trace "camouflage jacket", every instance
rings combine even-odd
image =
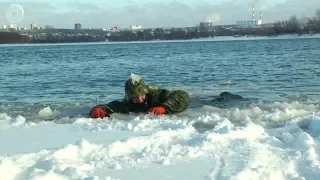
[[[184,111],[188,108],[189,104],[189,95],[185,91],[179,90],[169,90],[152,86],[148,86],[148,91],[146,95],[146,99],[144,103],[138,104],[133,103],[125,97],[122,101],[112,101],[107,104],[101,104],[94,107],[101,107],[105,112],[110,113],[119,113],[128,114],[129,112],[140,113],[147,113],[150,108],[160,106],[165,108],[166,114],[170,114],[177,113]]]

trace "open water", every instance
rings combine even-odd
[[[0,113],[5,113],[9,115],[22,115],[26,117],[31,117],[48,105],[53,109],[66,111],[70,114],[87,114],[90,108],[98,103],[106,103],[115,99],[122,99],[124,92],[124,83],[131,73],[135,73],[143,77],[146,83],[172,89],[183,89],[189,93],[193,101],[191,107],[200,107],[223,91],[227,91],[260,101],[292,101],[317,103],[320,98],[320,38],[308,38],[306,39],[278,39],[231,41],[192,41],[170,42],[130,43],[67,44],[45,45],[0,46],[0,59],[1,63],[0,70]]]

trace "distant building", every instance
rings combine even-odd
[[[236,24],[238,27],[246,28],[250,28],[257,27],[258,23],[257,21],[237,21]]]
[[[109,31],[114,32],[120,32],[120,28],[116,26],[111,28],[110,27]]]
[[[130,28],[132,30],[137,30],[142,29],[142,26],[140,25],[131,25]]]
[[[15,26],[11,24],[9,25],[9,29],[15,28]]]
[[[75,23],[75,29],[77,30],[81,29],[81,24],[79,23]]]
[[[37,24],[32,23],[31,25],[31,29],[37,29]]]
[[[106,31],[108,29],[104,28],[88,28],[88,30],[95,30]]]
[[[7,27],[8,26],[4,25],[3,24],[2,29],[7,29]]]
[[[212,23],[210,22],[200,22],[199,29],[200,32],[207,32],[211,29],[212,25]]]
[[[275,23],[266,23],[259,25],[264,28],[270,28],[275,26]]]
[[[54,29],[54,27],[50,25],[47,25],[43,28],[48,29]]]
[[[257,28],[257,27],[262,25],[262,14],[260,11],[260,18],[259,20],[255,20],[255,10],[253,5],[252,10],[252,20],[250,21],[237,21],[236,24],[239,28]]]

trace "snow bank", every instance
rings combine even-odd
[[[60,112],[56,110],[53,111],[50,107],[51,106],[48,106],[42,109],[38,112],[38,116],[41,118],[46,118],[58,115],[60,114]]]
[[[129,170],[139,171],[141,169],[148,169],[152,166],[160,167],[171,165],[177,169],[179,164],[195,160],[202,160],[211,159],[213,168],[206,174],[202,174],[210,179],[242,179],[249,176],[253,179],[278,179],[303,178],[300,174],[307,173],[309,169],[318,172],[314,175],[320,175],[319,162],[317,155],[318,151],[315,141],[305,132],[299,131],[283,140],[268,134],[263,127],[253,124],[249,124],[240,127],[236,127],[229,121],[225,119],[218,122],[215,128],[205,133],[199,133],[191,126],[184,127],[174,130],[163,130],[152,132],[148,135],[138,135],[115,141],[108,143],[92,143],[83,138],[74,143],[50,150],[41,150],[34,153],[18,154],[10,156],[4,156],[0,157],[0,170],[6,179],[11,179],[15,178],[22,179],[40,179],[44,178],[67,179],[83,179],[96,177],[120,179],[126,178],[118,174],[116,175],[111,172],[120,171],[126,172]],[[292,127],[288,126],[281,129],[284,132]],[[67,130],[58,132],[67,135]],[[172,174],[169,176],[179,177],[179,174]],[[104,174],[101,170],[109,172]],[[113,132],[109,131],[106,135]]]
[[[138,115],[132,114],[128,116],[114,114],[112,118],[97,119],[60,117],[51,122],[31,123],[22,116],[10,117],[6,114],[0,114],[0,171],[1,179],[109,179],[271,179],[314,179],[320,176],[319,141],[319,126],[320,115],[319,106],[315,104],[304,104],[296,102],[286,103],[259,103],[243,109],[222,109],[210,107],[204,107],[200,109],[192,109],[179,115],[169,116]],[[52,115],[51,107],[41,110],[42,113]],[[302,129],[299,122],[307,123],[306,129]],[[274,122],[282,122],[282,126],[274,126]]]

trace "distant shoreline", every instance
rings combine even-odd
[[[320,9],[318,9],[313,17],[298,18],[297,16],[292,15],[288,20],[278,21],[274,23],[260,24],[259,25],[245,24],[212,26],[211,24],[203,24],[199,26],[192,27],[170,28],[152,28],[136,30],[115,30],[107,31],[103,30],[71,29],[39,29],[28,31],[0,31],[0,44],[84,44],[99,44],[132,43],[176,42],[187,42],[210,41],[245,40],[271,39],[306,38],[318,38],[320,31]]]
[[[281,35],[263,36],[255,36],[251,35],[241,36],[234,37],[236,36],[218,36],[202,38],[187,39],[177,40],[159,40],[137,41],[107,41],[85,42],[66,42],[60,43],[62,42],[54,43],[6,43],[0,44],[0,46],[30,46],[61,45],[88,45],[109,44],[129,44],[160,43],[168,43],[173,42],[171,43],[180,42],[214,42],[235,41],[240,41],[261,40],[275,40],[280,39],[278,40],[287,39],[307,39],[320,38],[320,33],[315,33],[317,34],[306,34],[302,35],[296,34],[285,34]]]

